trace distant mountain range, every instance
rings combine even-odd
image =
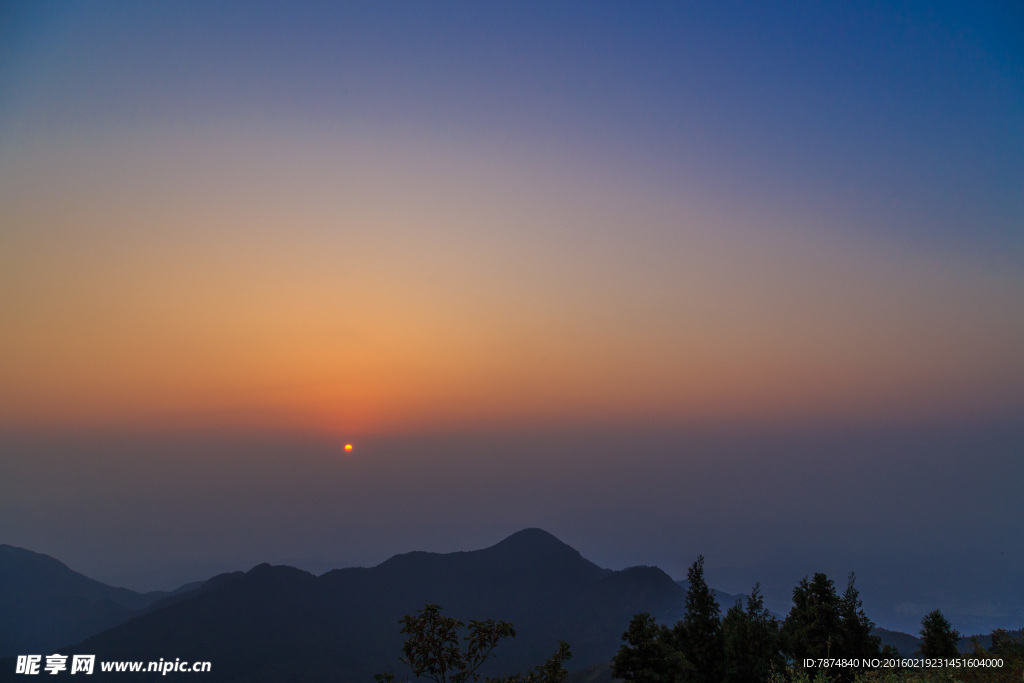
[[[544,530],[527,528],[484,550],[444,554],[415,552],[396,556],[375,567],[332,570],[318,577],[293,567],[260,565],[247,572],[230,573],[168,593],[141,594],[90,580],[50,557],[10,546],[0,546],[0,657],[27,654],[96,654],[98,661],[178,659],[212,661],[212,673],[202,675],[204,681],[313,681],[368,682],[382,670],[391,669],[401,676],[408,671],[398,660],[404,638],[398,620],[430,603],[442,605],[444,613],[464,620],[493,618],[513,622],[518,637],[499,646],[489,674],[525,670],[548,658],[562,639],[569,642],[573,651],[571,669],[580,669],[579,680],[610,680],[606,666],[621,644],[620,636],[635,613],[648,611],[662,623],[675,624],[685,610],[685,582],[675,582],[659,568],[640,566],[617,571],[600,568]],[[903,652],[915,638],[902,633],[880,632]],[[0,662],[0,680],[7,680],[14,667],[11,658]],[[724,611],[741,596],[716,593]]]
[[[158,591],[142,594],[127,589],[111,587],[74,571],[52,557],[8,545],[0,545],[0,658],[17,654],[50,652],[57,647],[73,643],[119,624],[160,599],[196,588],[198,584],[186,586],[172,593]]]

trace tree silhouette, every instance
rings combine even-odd
[[[461,638],[465,645],[465,650],[460,644],[460,636],[466,625],[458,619],[442,615],[440,605],[428,604],[416,615],[407,615],[399,621],[404,625],[400,632],[408,635],[400,660],[411,668],[415,677],[424,677],[439,683],[463,683],[480,680],[479,670],[502,640],[516,635],[513,624],[496,620],[470,621],[467,634]],[[528,674],[516,674],[495,679],[486,678],[484,683],[562,683],[569,674],[562,664],[572,656],[569,645],[562,641],[557,652],[546,662]],[[389,671],[374,676],[378,683],[395,683],[394,673]]]
[[[693,670],[690,676],[684,679],[696,683],[720,683],[722,676],[724,652],[722,637],[721,610],[704,578],[704,557],[700,554],[688,571],[688,590],[686,600],[686,612],[682,621],[677,624],[673,631],[683,656],[692,666]]]
[[[799,661],[808,658],[825,658],[838,656],[841,627],[839,615],[839,602],[834,583],[823,573],[815,573],[810,582],[805,576],[793,590],[793,605],[783,624],[782,635],[785,652],[793,659]]]
[[[771,680],[776,672],[781,672],[785,663],[779,648],[779,623],[765,607],[759,584],[755,584],[747,601],[746,611],[739,600],[727,612],[722,623],[724,654],[724,683],[766,683]]]
[[[874,624],[866,615],[863,609],[859,594],[855,586],[855,575],[852,571],[848,577],[848,584],[840,603],[840,614],[843,632],[842,657],[862,659],[878,657],[880,653],[880,638],[871,635]]]
[[[621,635],[626,644],[622,645],[613,660],[613,676],[635,683],[671,683],[692,676],[692,667],[677,647],[677,642],[671,630],[666,626],[657,624],[654,618],[649,613],[639,613],[633,617],[626,632]]]
[[[959,632],[953,629],[940,610],[936,609],[926,615],[921,621],[922,627],[920,631],[921,640],[920,651],[922,656],[926,658],[954,658],[959,656],[958,643],[960,636]]]
[[[810,582],[805,576],[793,590],[793,606],[782,627],[783,652],[796,661],[824,658],[859,659],[878,657],[880,653],[880,639],[870,633],[874,625],[864,612],[855,583],[855,575],[850,573],[846,590],[841,598],[837,595],[834,582],[823,573],[815,573]],[[830,673],[838,674],[845,681],[853,678],[853,668],[830,667]],[[811,676],[818,669],[815,665],[806,669]]]

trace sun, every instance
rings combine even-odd
[[[346,444],[344,447],[345,452],[350,452],[354,449],[353,448],[352,444]]]

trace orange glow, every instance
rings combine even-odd
[[[833,243],[751,217],[724,217],[703,207],[649,197],[629,184],[593,185],[556,176],[556,166],[518,175],[468,160],[451,160],[451,178],[434,174],[436,154],[390,164],[372,154],[301,151],[272,165],[251,163],[232,174],[242,149],[267,149],[263,142],[221,154],[193,149],[182,168],[155,166],[145,192],[125,203],[119,173],[137,166],[102,148],[0,184],[0,224],[11,225],[0,250],[0,427],[50,424],[313,429],[351,439],[372,433],[564,422],[848,416],[863,417],[994,410],[1021,403],[1024,320],[1016,314],[1024,284],[1016,272],[966,265],[951,267],[851,242]],[[259,169],[313,169],[303,183]],[[636,241],[623,226],[646,225],[649,239]],[[337,201],[334,187],[349,187],[349,201]],[[196,169],[207,169],[209,183],[195,182]],[[102,161],[107,175],[88,172]]]
[[[344,448],[344,449],[346,452],[350,452],[353,450],[353,446],[350,444],[346,444]]]

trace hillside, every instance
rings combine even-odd
[[[9,545],[0,545],[0,658],[27,652],[46,652],[120,624],[136,612],[171,594],[166,592],[139,593],[123,588],[112,587],[78,573],[52,557]]]
[[[527,528],[483,550],[442,554],[417,551],[395,556],[375,567],[337,569],[318,576],[292,567],[261,564],[246,572],[223,573],[199,586],[187,586],[172,594],[140,594],[94,582],[50,557],[4,546],[0,550],[5,634],[28,633],[37,625],[36,640],[10,640],[9,654],[34,653],[95,654],[98,660],[156,661],[160,659],[213,662],[211,681],[371,681],[374,674],[389,669],[402,676],[407,670],[398,660],[404,640],[398,620],[430,603],[442,605],[445,614],[464,620],[493,618],[514,623],[517,639],[502,644],[487,671],[490,675],[528,669],[549,657],[561,639],[571,643],[573,681],[610,681],[608,664],[621,644],[620,636],[635,613],[650,612],[660,623],[673,624],[684,615],[686,582],[676,582],[657,567],[638,566],[616,571],[600,568],[548,532]],[[917,642],[912,636],[878,629],[876,633],[903,652]],[[741,596],[715,592],[724,610]],[[13,662],[9,658],[0,665],[0,680],[8,680]],[[121,673],[107,675],[123,681],[132,676]]]
[[[219,576],[197,590],[155,607],[61,652],[96,654],[98,659],[156,660],[162,657],[212,661],[217,681],[367,681],[384,669],[402,670],[398,658],[404,638],[399,632],[399,619],[431,602],[442,605],[446,613],[465,620],[493,618],[514,622],[518,638],[500,647],[490,673],[525,669],[548,658],[562,638],[572,643],[574,668],[608,662],[620,644],[619,636],[633,614],[646,610],[665,622],[681,618],[686,593],[660,569],[640,566],[615,572],[598,567],[550,534],[534,528],[516,533],[494,546],[482,550],[444,554],[417,552],[398,555],[375,567],[333,570],[319,577],[291,567],[260,565],[247,572]]]

